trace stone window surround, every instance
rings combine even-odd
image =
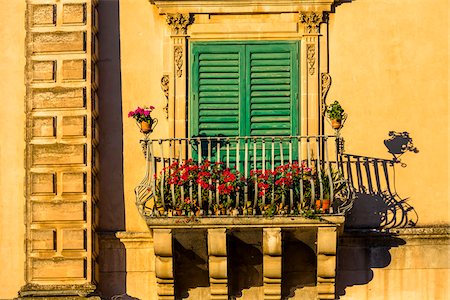
[[[148,0],[158,8],[159,13],[166,16],[166,21],[169,29],[164,44],[164,72],[161,76],[162,88],[166,97],[166,111],[170,126],[170,137],[186,137],[186,106],[188,102],[188,75],[189,69],[187,65],[190,41],[198,41],[207,40],[214,41],[237,40],[300,40],[300,55],[299,59],[300,77],[300,135],[315,135],[324,133],[322,112],[324,108],[326,95],[330,86],[331,78],[328,72],[328,36],[327,15],[333,8],[336,0],[227,0],[223,1],[205,0]]]

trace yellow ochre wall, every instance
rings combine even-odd
[[[383,142],[388,136],[389,131],[408,132],[419,153],[406,152],[400,159],[408,165],[403,168],[397,164],[395,178],[396,190],[402,198],[409,198],[408,202],[418,213],[418,226],[450,224],[449,197],[449,115],[448,111],[449,101],[448,89],[449,79],[449,2],[445,0],[382,0],[378,1],[358,0],[337,7],[336,12],[330,16],[329,29],[329,70],[333,81],[328,98],[328,103],[335,99],[339,100],[349,116],[342,133],[346,141],[345,148],[347,153],[388,159],[392,158]]]
[[[0,131],[0,253],[1,260],[0,277],[0,299],[11,299],[17,296],[17,292],[24,283],[24,264],[25,260],[24,239],[25,226],[24,221],[24,180],[25,176],[24,163],[24,151],[25,147],[24,134],[24,126],[25,122],[24,105],[25,90],[24,79],[25,55],[25,1],[18,1],[0,0],[0,17],[2,24],[0,28],[0,70],[1,78],[0,82],[1,100],[0,118],[1,122]]]
[[[395,187],[400,197],[405,198],[418,214],[418,226],[450,224],[448,182],[449,155],[448,150],[448,0],[419,1],[389,0],[377,1],[359,0],[339,5],[329,18],[329,72],[333,79],[327,102],[339,99],[349,117],[342,132],[347,153],[364,156],[392,159],[383,142],[388,136],[389,131],[408,132],[419,153],[406,152],[400,159],[408,165],[403,168],[399,164],[395,166]],[[162,49],[170,32],[163,16],[158,15],[156,7],[144,1],[128,0],[120,2],[121,61],[124,137],[124,182],[127,230],[145,230],[144,224],[139,217],[134,205],[133,189],[144,175],[144,161],[138,141],[141,137],[133,120],[127,118],[126,113],[140,105],[152,105],[156,107],[155,116],[160,120],[151,138],[169,137],[168,122],[163,111],[164,97],[159,84],[163,71],[163,60],[168,58]]]

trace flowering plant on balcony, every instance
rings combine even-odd
[[[162,202],[167,203],[168,208],[174,210],[182,210],[186,213],[190,212],[199,215],[208,213],[211,214],[216,213],[226,214],[226,210],[235,204],[237,195],[245,183],[245,180],[236,169],[228,168],[222,163],[212,163],[206,159],[200,163],[194,162],[191,158],[180,164],[177,160],[169,166],[164,168],[159,176],[157,176],[156,187],[157,205],[162,205]]]
[[[190,159],[181,163],[175,161],[155,176],[156,208],[161,208],[164,203],[165,211],[172,211],[176,215],[213,215],[262,214],[268,216],[290,214],[299,214],[310,216],[317,212],[328,212],[329,208],[322,206],[326,198],[328,202],[347,187],[346,182],[338,172],[322,166],[319,173],[314,167],[308,167],[306,162],[296,162],[280,165],[272,169],[261,170],[257,169],[250,170],[250,176],[246,178],[234,168],[226,167],[224,163],[205,160],[199,163]],[[311,165],[315,165],[314,161]]]
[[[145,106],[143,108],[139,107],[138,107],[134,110],[133,110],[128,113],[128,117],[134,118],[141,129],[141,132],[146,133],[148,133],[152,131],[157,122],[157,119],[151,117],[151,112],[155,109],[154,105],[149,107]]]
[[[305,162],[300,163],[294,162],[278,166],[273,170],[251,170],[251,176],[253,180],[249,182],[251,187],[254,191],[254,194],[258,196],[258,201],[260,212],[266,215],[283,214],[288,214],[288,203],[291,197],[298,199],[304,199],[304,203],[299,203],[299,206],[290,209],[297,212],[306,206],[305,202],[310,201],[312,185],[315,172],[312,168],[308,167]]]

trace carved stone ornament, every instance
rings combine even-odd
[[[174,58],[176,69],[176,73],[177,77],[181,77],[182,75],[183,57],[183,48],[180,46],[175,46],[174,49]]]
[[[164,108],[162,109],[164,110],[166,114],[166,118],[170,117],[169,116],[168,110],[169,112],[169,75],[163,75],[161,79],[161,88],[163,92],[166,99],[166,104]]]
[[[320,23],[325,22],[326,22],[326,13],[310,11],[305,11],[307,12],[302,11],[304,12],[300,12],[300,22],[304,24],[305,28],[305,33],[319,33],[319,27]]]
[[[305,47],[307,47],[307,54],[308,70],[310,75],[314,75],[315,71],[315,53],[316,55],[315,45],[313,44],[309,44]]]
[[[331,77],[329,73],[322,73],[321,76],[321,92],[322,110],[322,115],[325,115],[326,107],[326,97],[331,85]]]
[[[187,34],[187,27],[194,22],[194,16],[191,14],[182,14],[178,13],[176,14],[167,14],[166,21],[168,25],[172,28],[172,33],[175,34],[183,34],[183,35]]]

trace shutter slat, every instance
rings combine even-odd
[[[285,72],[289,72],[290,70],[290,66],[253,66],[255,67],[251,67],[251,71],[254,72],[280,72],[284,71]]]
[[[272,85],[264,84],[266,85],[261,84],[255,85],[252,84],[251,89],[253,91],[290,91],[291,88],[289,84],[287,86],[286,84]]]
[[[290,66],[290,61],[285,59],[283,60],[279,59],[281,60],[252,60],[252,66]]]
[[[254,84],[290,84],[290,78],[288,77],[284,78],[276,78],[258,79],[252,79],[251,82],[252,86]]]
[[[252,103],[290,103],[291,100],[290,97],[253,97],[252,99]]]

